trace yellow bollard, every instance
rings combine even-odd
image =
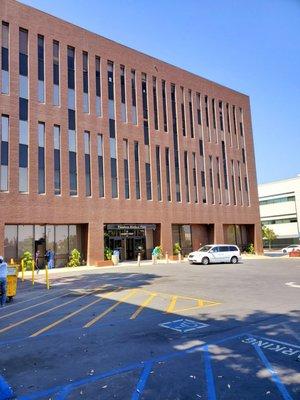
[[[165,255],[166,263],[169,263],[169,259],[168,252],[166,252]]]
[[[10,264],[13,265],[14,265],[14,259],[12,257],[10,260]]]
[[[22,278],[22,282],[24,282],[24,261],[22,258],[21,263],[21,268]]]
[[[34,273],[35,267],[34,260],[31,261],[32,267],[32,285],[34,285]]]
[[[48,291],[50,289],[49,274],[48,268],[48,264],[46,264],[45,269],[46,283],[46,287]]]
[[[137,261],[137,265],[139,268],[141,261],[141,253],[138,253]]]

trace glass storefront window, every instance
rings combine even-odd
[[[5,227],[4,242],[4,254],[5,260],[9,262],[12,257],[15,261],[18,257],[17,256],[17,225],[6,225]]]
[[[32,254],[34,253],[33,236],[33,225],[19,225],[18,228],[18,258],[21,258],[24,252],[27,251],[31,252]]]
[[[71,253],[73,249],[78,249],[77,236],[77,229],[76,225],[69,225],[69,252]]]
[[[46,248],[47,250],[50,249],[54,251],[54,225],[46,225]]]
[[[61,255],[68,254],[68,226],[66,225],[56,225],[55,228],[55,235],[56,249],[56,253],[57,255]]]

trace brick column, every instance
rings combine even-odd
[[[215,223],[214,226],[214,243],[224,243],[224,233],[223,224],[219,223]]]
[[[104,230],[102,222],[91,222],[88,226],[88,232],[87,255],[87,265],[97,265],[100,261],[104,260]]]
[[[174,254],[173,253],[172,233],[172,228],[171,224],[167,223],[162,223],[161,226],[161,243],[164,253],[168,252],[169,256]]]
[[[263,250],[262,235],[261,228],[261,224],[260,222],[254,225],[254,244],[255,252],[259,254],[263,254]]]

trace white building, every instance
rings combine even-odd
[[[290,244],[300,243],[300,231],[299,227],[300,221],[300,173],[297,177],[258,185],[258,189],[260,208],[260,213],[262,225],[264,225],[272,229],[278,237],[272,244],[272,247],[282,248]]]

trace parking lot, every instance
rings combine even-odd
[[[71,270],[65,273],[51,272],[51,289],[47,292],[43,272],[38,275],[33,288],[29,279],[19,283],[17,296],[13,302],[0,311],[0,400],[9,399],[147,399],[295,399],[300,398],[300,339],[299,335],[300,273],[300,261],[293,259],[272,258],[247,260],[236,265],[225,264],[215,265],[163,264],[89,269],[82,271]]]

